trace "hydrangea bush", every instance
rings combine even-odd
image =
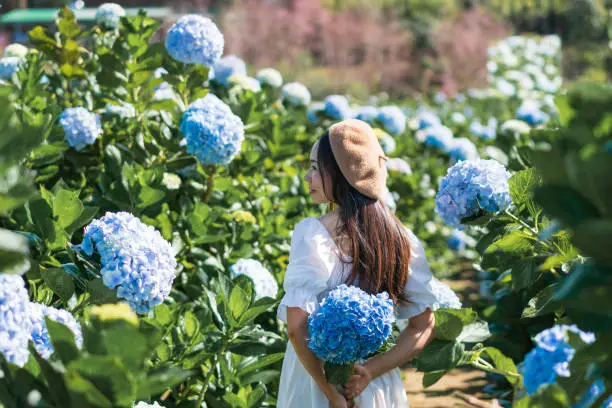
[[[207,94],[204,98],[198,99],[190,105],[183,115],[180,128],[186,142],[187,150],[190,154],[195,155],[200,162],[206,164],[227,164],[240,152],[244,136],[244,126],[241,119],[232,113],[231,109],[223,102],[213,94]]]
[[[436,197],[436,212],[449,226],[460,229],[464,228],[462,220],[475,217],[483,213],[496,213],[509,207],[511,203],[508,180],[510,175],[506,168],[497,161],[479,159],[458,162],[448,170],[447,174],[441,181]]]
[[[311,95],[307,87],[300,83],[296,82],[286,83],[282,88],[282,95],[283,101],[290,105],[297,106],[309,106],[311,99]]]
[[[59,117],[59,124],[63,127],[67,144],[74,148],[75,150],[80,151],[89,145],[93,144],[103,132],[100,121],[99,115],[93,113],[82,107],[66,108]]]
[[[119,4],[113,3],[104,3],[98,7],[95,17],[97,23],[101,26],[107,29],[114,29],[118,27],[121,17],[124,17],[126,14],[125,10]]]
[[[232,76],[239,75],[244,76],[248,76],[245,62],[242,59],[235,55],[228,55],[221,58],[215,63],[213,67],[214,73],[214,80],[219,83],[225,86],[229,85],[229,80]]]
[[[265,85],[269,86],[273,88],[280,88],[283,83],[283,78],[280,72],[273,68],[264,68],[257,72],[256,76],[261,85]]]
[[[404,132],[406,128],[406,116],[399,107],[395,106],[384,106],[378,109],[378,113],[377,120],[381,122],[386,130],[390,133],[394,135],[398,135]]]
[[[277,281],[272,275],[259,261],[252,259],[240,259],[235,264],[230,267],[230,272],[232,277],[236,277],[240,275],[244,275],[248,277],[253,281],[256,295],[256,300],[265,297],[276,298],[279,289]]]
[[[28,293],[25,287],[24,281],[21,276],[0,273],[0,352],[8,362],[13,363],[19,366],[23,366],[27,361],[29,356],[28,345],[32,325],[29,316],[29,300]]]
[[[218,74],[217,68],[216,64],[223,53],[224,45],[224,37],[213,21],[208,18],[199,15],[192,14],[181,17],[170,29],[165,40],[165,46],[170,56],[176,60],[186,64],[201,64],[205,66],[215,66],[215,73]]]
[[[81,248],[88,255],[98,254],[102,265],[101,274],[105,285],[112,289],[116,288],[118,297],[125,299],[137,313],[146,313],[153,307],[163,302],[170,292],[175,275],[176,263],[174,252],[170,245],[157,230],[142,223],[138,218],[127,212],[108,212],[102,218],[94,220],[86,227]]]

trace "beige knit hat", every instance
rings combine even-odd
[[[334,124],[329,130],[329,135],[332,151],[342,173],[349,183],[358,191],[367,197],[378,200],[382,198],[387,175],[386,162],[387,158],[372,128],[365,122],[355,119],[350,119]]]

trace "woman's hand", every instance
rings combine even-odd
[[[335,389],[333,386],[329,391],[325,392],[327,397],[330,402],[332,408],[354,408],[349,406],[347,400],[344,395]]]
[[[354,368],[355,370],[355,374],[349,378],[348,382],[344,386],[344,393],[347,399],[350,400],[355,398],[362,393],[372,380],[372,376],[370,372],[367,367],[363,365],[355,364]]]

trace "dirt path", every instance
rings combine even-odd
[[[482,392],[483,387],[487,385],[487,381],[483,372],[469,368],[453,370],[434,385],[424,390],[422,384],[423,374],[412,368],[402,370],[402,375],[411,408],[441,408],[464,407],[477,407],[459,396],[464,395],[474,397],[486,403],[491,401],[492,397]],[[467,308],[478,296],[478,284],[473,270],[467,269],[456,274],[452,280],[440,279],[451,287],[458,295]]]
[[[481,390],[487,383],[484,374],[479,371],[468,369],[458,369],[453,371],[445,376],[438,382],[427,389],[423,389],[422,382],[423,373],[417,372],[413,368],[402,370],[402,375],[411,408],[440,408],[463,407],[474,407],[475,405],[469,404],[459,397],[461,393],[475,397],[483,401],[491,400],[491,397],[484,394]]]

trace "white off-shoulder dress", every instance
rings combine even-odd
[[[278,318],[286,322],[287,316],[287,307],[298,307],[309,313],[315,311],[322,299],[332,290],[347,280],[351,269],[351,264],[342,264],[339,250],[326,227],[316,218],[306,218],[297,224],[292,234],[290,257],[284,280],[284,289],[286,293],[277,310]],[[328,399],[301,363],[291,343],[288,342],[282,368],[277,408],[330,408]],[[408,277],[404,292],[411,303],[401,303],[396,306],[396,316],[398,320],[408,319],[425,311],[428,307],[435,309],[436,298],[432,286],[433,279],[422,245],[412,231],[408,230],[411,249]],[[396,368],[372,381],[364,391],[354,400],[359,408],[408,408],[409,406],[399,369]]]

